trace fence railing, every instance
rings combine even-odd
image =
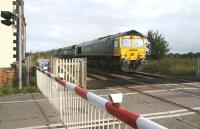
[[[87,128],[111,129],[109,128],[116,129],[126,129],[130,128],[139,129],[168,129],[164,127],[147,119],[125,109],[126,108],[114,106],[111,102],[105,99],[75,85],[59,78],[55,76],[55,75],[37,68],[37,84],[39,88],[44,95],[54,107],[60,115],[60,117],[64,125],[69,129],[73,128],[75,129],[80,128],[82,129]]]
[[[84,87],[82,88],[86,88],[86,84],[87,68],[87,59],[85,58],[72,58],[70,59],[51,59],[51,72],[54,74],[58,76],[62,76],[65,80],[72,83]]]

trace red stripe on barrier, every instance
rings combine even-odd
[[[111,102],[108,102],[105,104],[107,111],[108,112],[120,120],[129,125],[135,129],[138,129],[136,122],[136,121],[139,116],[136,114],[134,114],[134,113],[127,110],[123,108],[119,107],[117,107],[113,106]]]
[[[48,72],[48,74],[47,72],[48,77],[53,77],[50,75],[52,74]]]
[[[77,86],[74,88],[74,89],[77,94],[82,97],[86,99],[87,99],[87,94],[89,92]]]
[[[65,87],[66,81],[64,80],[59,79],[61,78],[56,77],[55,80],[60,84]]]

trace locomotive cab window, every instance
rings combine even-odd
[[[134,39],[134,43],[135,47],[143,47],[144,46],[144,42],[143,39]]]
[[[131,47],[132,47],[132,39],[122,39],[122,45],[121,43],[122,48]]]
[[[114,48],[118,48],[119,47],[118,42],[116,39],[114,42]]]

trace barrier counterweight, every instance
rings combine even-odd
[[[59,114],[62,121],[66,128],[75,128],[73,129],[82,128],[80,129],[86,128],[113,129],[126,129],[130,128],[139,129],[168,129],[164,127],[145,118],[140,116],[133,112],[131,112],[124,108],[120,107],[116,107],[109,101],[86,90],[60,79],[54,75],[50,73],[37,68],[37,84],[39,88],[43,94],[49,101],[53,106]]]

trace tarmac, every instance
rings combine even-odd
[[[60,129],[64,127],[60,119],[59,115],[52,106],[42,94],[38,93],[31,94],[23,94],[10,96],[0,97],[0,129]],[[109,94],[114,93],[123,93],[123,101],[121,105],[127,109],[147,118],[160,124],[170,129],[200,129],[200,114],[165,102],[159,100],[142,94],[137,93],[122,87],[115,88],[111,87],[112,88],[97,90],[92,90],[90,91],[101,96],[107,99]],[[165,99],[179,104],[191,108],[200,112],[200,91],[198,87],[196,88],[190,87],[190,85],[200,85],[195,83],[191,83],[187,86],[179,86],[168,89],[162,90],[158,88],[152,88],[148,86],[138,86],[132,87],[142,90],[147,93],[164,98]],[[158,85],[159,87],[163,85]]]
[[[63,128],[63,125],[59,117],[59,115],[54,109],[49,102],[45,99],[43,95],[39,93],[35,93],[31,94],[24,94],[9,96],[0,97],[0,129],[40,129],[59,128]]]

